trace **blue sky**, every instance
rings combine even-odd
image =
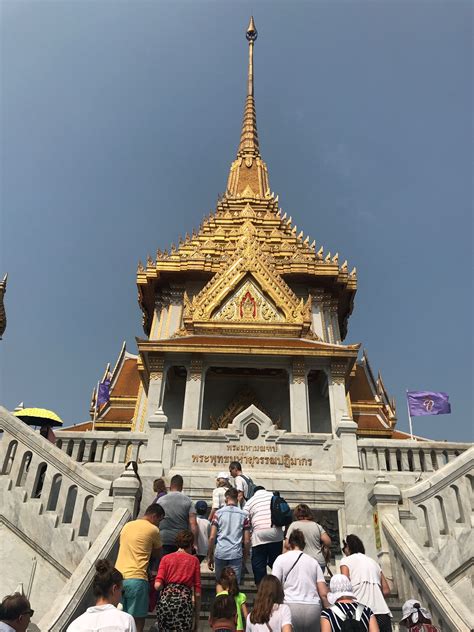
[[[446,390],[451,396],[453,415],[415,419],[415,433],[449,440],[472,440],[472,200],[472,4],[468,2],[278,2],[160,2],[124,1],[18,2],[3,0],[1,7],[1,236],[0,273],[10,272],[6,300],[8,327],[0,347],[2,404],[12,409],[20,402],[55,409],[69,425],[87,419],[91,391],[109,361],[114,362],[124,339],[133,352],[135,336],[143,336],[135,282],[136,264],[199,225],[225,187],[229,165],[236,153],[244,101],[247,49],[244,34],[251,12],[260,34],[255,48],[256,104],[261,151],[269,169],[271,189],[279,194],[281,206],[305,233],[358,270],[359,286],[346,342],[361,342],[397,403],[400,429],[408,429],[404,389]]]

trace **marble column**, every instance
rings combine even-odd
[[[187,374],[182,425],[182,429],[192,429],[197,430],[200,426],[204,388],[204,382],[203,363],[200,357],[192,358],[187,369]]]
[[[330,403],[332,432],[335,434],[339,425],[344,417],[350,419],[347,403],[345,387],[346,362],[332,362],[328,378],[329,401]]]
[[[167,423],[167,418],[163,411],[162,407],[166,374],[164,370],[164,356],[151,356],[148,362],[149,364],[150,376],[148,392],[148,407],[147,411],[148,439],[146,458],[146,462],[162,462],[163,439]]]
[[[304,359],[294,359],[292,366],[290,380],[290,395],[291,417],[291,432],[298,433],[306,433],[310,432],[309,397],[308,398],[307,375]]]

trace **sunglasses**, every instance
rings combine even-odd
[[[34,610],[30,609],[26,611],[21,614],[21,616],[27,615],[31,617],[34,615]]]
[[[347,548],[347,544],[346,540],[343,539],[342,544],[342,548],[341,550],[344,554],[344,550]]]

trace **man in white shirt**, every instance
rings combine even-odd
[[[6,596],[2,601],[0,605],[0,632],[26,632],[34,612],[31,608],[28,599],[23,595],[19,593],[15,593],[12,595]]]
[[[243,475],[242,471],[242,467],[240,462],[235,461],[230,463],[229,468],[230,475],[234,478],[234,485],[238,492],[238,503],[241,508],[244,504],[248,499],[249,493],[248,479]]]
[[[275,560],[282,552],[282,547],[284,536],[282,527],[272,526],[271,515],[271,504],[273,493],[265,490],[263,486],[256,486],[254,496],[245,504],[244,509],[249,515],[251,528],[252,560],[252,568],[256,585],[258,585],[261,580],[267,573],[267,566],[272,567]]]

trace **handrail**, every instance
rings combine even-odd
[[[395,517],[386,515],[382,520],[382,528],[390,547],[402,561],[409,574],[416,582],[418,587],[427,599],[439,619],[445,622],[453,632],[470,632],[474,626],[473,618],[469,610],[459,598],[451,587],[428,558],[424,554]],[[400,594],[403,582],[399,581],[398,591],[401,598],[406,599],[414,596],[407,594]],[[400,570],[396,567],[397,573]]]
[[[85,556],[73,573],[50,608],[44,615],[37,626],[41,632],[61,632],[90,605],[87,601],[90,595],[90,590],[95,572],[95,564],[98,559],[115,559],[115,550],[121,530],[131,517],[130,512],[126,509],[117,509],[113,513]]]
[[[453,460],[443,466],[428,478],[402,491],[402,496],[411,500],[416,504],[424,501],[438,494],[440,490],[447,487],[457,479],[471,471],[474,466],[474,445]]]
[[[59,473],[66,475],[74,482],[83,489],[95,495],[106,489],[110,489],[111,485],[111,481],[102,478],[76,463],[57,448],[50,443],[48,443],[28,426],[19,420],[8,411],[4,407],[0,406],[0,428],[7,432],[14,438],[32,450],[41,458],[55,467]]]

